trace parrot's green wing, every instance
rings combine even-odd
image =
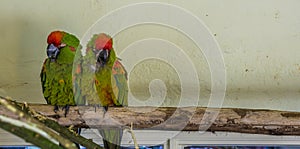
[[[47,66],[49,69],[49,59],[46,59],[43,64],[42,69],[40,75],[41,82],[42,86],[42,91],[44,95],[45,101],[46,99],[47,104],[51,104],[48,102],[49,94],[50,96],[51,86],[51,82],[48,81],[51,81],[53,78],[52,77],[47,75]]]
[[[87,45],[85,52],[85,56],[82,57],[81,65],[80,65],[82,70],[81,73],[80,77],[81,81],[81,86],[80,86],[82,94],[83,99],[85,100],[88,105],[97,105],[97,106],[101,105],[99,99],[98,94],[96,89],[95,80],[95,71],[96,67],[95,65],[96,59],[95,55],[92,50],[94,47],[94,45],[93,44],[97,36],[95,34],[91,39],[89,43]]]
[[[116,57],[114,51],[115,50],[111,50],[110,55],[110,59],[105,66],[101,67],[96,71],[95,76],[95,83],[99,97],[101,107],[102,106],[127,106],[128,104],[128,96],[127,73],[124,67]]]
[[[81,67],[82,61],[82,56],[83,55],[79,54],[75,56],[73,67],[73,82],[74,94],[74,98],[76,105],[85,105],[86,102],[82,95],[82,89],[81,87],[82,81],[81,77],[82,73],[82,65]]]
[[[128,90],[127,77],[127,73],[124,67],[118,59],[117,59],[114,64],[112,70],[112,85],[113,91],[117,100],[116,102],[123,106],[128,106]]]
[[[84,104],[93,105],[100,105],[100,103],[98,95],[96,90],[95,81],[95,58],[94,54],[90,51],[88,51],[85,56],[81,58],[81,60],[80,65],[76,66],[81,69],[78,72],[78,76],[77,74],[78,79],[76,80],[80,80],[79,86],[78,87],[80,88],[81,92],[80,98],[77,99],[84,101]],[[78,101],[76,98],[76,102],[81,102],[79,101]]]

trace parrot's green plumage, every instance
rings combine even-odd
[[[48,43],[47,53],[48,57],[44,62],[40,76],[41,78],[42,88],[44,96],[48,104],[59,106],[71,105],[75,105],[73,90],[72,75],[73,62],[76,51],[79,45],[79,40],[75,36],[65,32],[59,31],[55,31],[49,34],[47,41]],[[56,50],[58,52],[55,54]]]
[[[87,105],[85,104],[94,105],[100,105],[97,92],[96,90],[95,81],[95,57],[94,53],[90,52],[86,52],[85,54],[87,55],[83,56],[80,54],[81,55],[76,55],[75,66],[74,73],[73,73],[75,77],[75,95],[75,100],[78,105]]]
[[[82,59],[81,64],[81,69],[76,72],[82,73],[80,81],[81,87],[82,94],[83,92],[82,98],[78,98],[77,102],[86,101],[90,105],[99,105],[104,107],[113,106],[128,106],[128,94],[127,73],[124,67],[116,56],[114,49],[112,47],[112,38],[106,34],[100,33],[102,34],[94,35],[88,43],[85,55]],[[103,129],[98,129],[103,138],[104,145],[106,149],[120,149],[121,140],[123,132],[122,128],[105,128]]]

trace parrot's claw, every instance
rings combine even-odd
[[[103,109],[103,117],[105,117],[105,115],[108,110],[108,106],[105,106],[101,109]]]
[[[81,128],[78,128],[77,130],[77,134],[80,135],[81,133]]]
[[[66,117],[69,112],[70,107],[67,103],[67,105],[63,106],[62,110],[65,110],[64,116]]]
[[[108,106],[104,106],[104,112],[106,113],[108,110]]]
[[[104,106],[103,109],[103,118],[108,110],[108,106]]]
[[[59,107],[60,106],[56,105],[54,107],[54,111],[56,114],[59,110]]]
[[[96,113],[97,109],[98,107],[99,109],[99,105],[95,104],[94,106],[94,110]]]
[[[99,104],[95,104],[94,107],[95,112],[98,110],[96,109],[101,107],[100,106]]]

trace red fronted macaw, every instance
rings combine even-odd
[[[106,34],[102,33],[93,36],[87,44],[87,48],[85,52],[85,56],[81,58],[81,64],[77,66],[78,68],[76,72],[80,79],[76,79],[82,91],[82,98],[78,98],[77,102],[86,102],[90,105],[99,105],[105,107],[105,111],[111,106],[128,106],[128,94],[127,73],[124,67],[116,56],[116,54],[113,48],[113,42],[111,37]],[[123,128],[112,127],[114,128],[108,128],[98,129],[103,139],[105,149],[121,149],[121,141],[123,133]],[[81,77],[78,73],[82,73]]]

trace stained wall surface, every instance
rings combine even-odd
[[[300,1],[296,0],[281,1],[277,0],[243,0],[229,0],[223,1],[213,0],[191,1],[187,2],[178,0],[162,0],[154,2],[161,2],[177,6],[188,11],[204,23],[220,46],[224,61],[226,73],[226,95],[222,107],[237,107],[274,109],[299,111],[300,98],[300,12],[298,8]],[[100,18],[121,7],[143,1],[137,0],[118,1],[114,0],[95,0],[83,1],[79,0],[61,1],[57,0],[47,1],[29,0],[25,1],[11,0],[0,0],[0,7],[0,95],[9,96],[19,100],[34,103],[45,103],[42,94],[39,76],[42,63],[46,56],[46,38],[49,32],[58,29],[68,31],[81,38],[92,25]],[[198,51],[203,50],[183,32],[167,26],[157,24],[143,23],[123,30],[114,35],[114,47],[124,62],[138,58],[139,53],[124,57],[121,56],[128,51],[133,50],[131,45],[147,39],[162,39],[171,43],[178,47],[184,54],[173,51],[163,52],[170,59],[166,60],[151,58],[136,62],[134,68],[129,73],[129,82],[131,93],[142,103],[131,102],[131,105],[140,105],[144,104],[158,106],[176,106],[180,104],[182,90],[189,91],[195,89],[188,86],[183,87],[181,81],[183,80],[191,84],[199,82],[199,106],[207,106],[212,88],[210,67],[208,61],[203,53]],[[171,48],[154,44],[143,48],[148,52],[160,50],[164,51]],[[195,70],[188,70],[182,56],[188,57]],[[164,12],[158,12],[154,9],[143,18],[151,18],[153,13],[169,13],[170,18],[174,18],[173,14],[168,11]],[[110,16],[119,25],[127,21],[121,19],[117,16]],[[181,22],[186,19],[178,17],[178,22],[188,26],[194,22]],[[196,73],[198,80],[192,79],[192,73]],[[178,68],[187,68],[178,74]],[[172,66],[169,61],[180,62]],[[192,28],[195,32],[203,27]],[[188,95],[183,98],[194,98]],[[109,27],[116,24],[108,24]]]

